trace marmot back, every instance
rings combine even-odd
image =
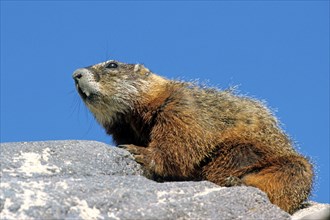
[[[313,178],[313,168],[309,161],[295,151],[289,138],[280,128],[276,119],[270,111],[259,101],[246,97],[237,95],[229,91],[222,91],[215,89],[202,88],[194,84],[169,80],[155,74],[141,64],[127,64],[113,60],[76,70],[73,75],[78,92],[97,120],[120,147],[125,148],[133,154],[137,162],[141,163],[151,178],[158,180],[208,180],[222,186],[246,185],[256,187],[266,192],[271,201],[287,212],[292,213],[308,198],[311,190]]]

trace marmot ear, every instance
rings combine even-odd
[[[142,65],[143,64],[136,64],[134,67],[134,73],[136,73],[142,75],[148,76],[150,74],[150,70]]]

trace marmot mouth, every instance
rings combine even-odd
[[[83,91],[80,87],[78,83],[76,83],[76,87],[79,94],[84,101],[88,98],[88,97]]]
[[[84,102],[87,102],[91,104],[96,101],[97,97],[100,94],[96,92],[97,93],[93,92],[91,93],[87,91],[84,91],[79,85],[79,83],[77,83],[76,86],[78,92],[80,96]]]

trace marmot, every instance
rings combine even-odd
[[[224,91],[212,88],[205,88],[194,83],[169,80],[155,74],[141,64],[127,64],[111,60],[98,64],[76,70],[73,75],[76,87],[81,97],[96,119],[104,128],[108,134],[113,136],[115,143],[131,152],[135,158],[155,179],[170,180],[207,180],[222,186],[245,185],[259,188],[267,194],[271,202],[288,212],[292,213],[299,208],[301,203],[307,199],[311,191],[313,179],[313,168],[310,162],[295,151],[289,138],[281,129],[277,120],[269,109],[262,103],[254,99],[238,95],[230,90]]]

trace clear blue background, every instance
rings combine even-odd
[[[241,93],[266,100],[271,108],[275,110],[285,129],[297,143],[297,147],[301,153],[310,157],[315,162],[317,175],[313,199],[320,202],[329,202],[329,1],[284,1],[184,2],[151,2],[59,1],[55,2],[1,1],[1,142],[53,140],[64,139],[87,139],[111,143],[111,139],[94,120],[76,93],[71,75],[75,69],[110,59],[115,59],[126,62],[141,62],[158,74],[171,78],[210,80],[209,84],[224,88],[239,84]]]

